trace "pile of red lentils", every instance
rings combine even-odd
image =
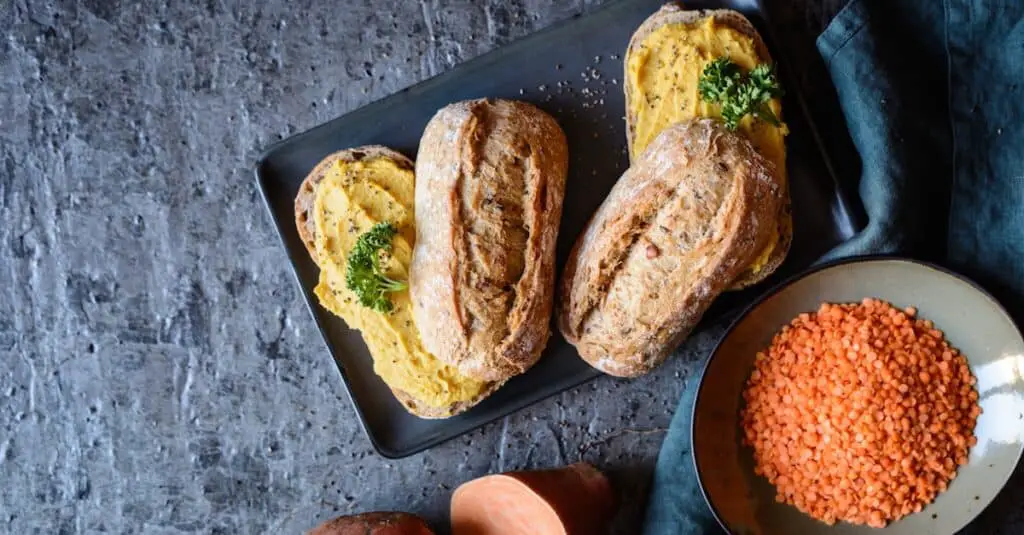
[[[974,379],[963,356],[949,344],[930,321],[919,319],[913,307],[901,310],[874,298],[854,304],[823,304],[817,312],[801,314],[775,336],[769,348],[758,354],[744,394],[745,404],[741,416],[745,442],[753,448],[756,473],[765,477],[776,487],[777,499],[829,524],[841,521],[878,527],[922,509],[947,487],[975,444],[974,425],[981,411]]]

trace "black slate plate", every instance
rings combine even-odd
[[[298,237],[293,218],[293,200],[304,177],[323,157],[340,149],[369,144],[384,144],[414,157],[424,125],[440,107],[455,101],[488,96],[528,100],[552,114],[565,130],[570,146],[570,169],[558,245],[559,271],[576,236],[627,165],[623,116],[622,61],[629,38],[642,21],[661,6],[662,0],[620,0],[459,65],[447,72],[274,145],[263,154],[256,166],[257,182],[286,249],[309,308],[335,360],[369,439],[380,454],[391,458],[411,455],[598,376],[555,331],[541,360],[524,375],[514,378],[487,400],[463,414],[446,420],[422,420],[407,413],[373,372],[371,359],[358,333],[319,306],[312,292],[319,273]],[[779,272],[760,286],[721,296],[705,317],[708,321],[750,301],[765,288],[806,267],[828,249],[850,237],[858,227],[806,115],[806,107],[787,80],[785,59],[772,47],[787,93],[783,110],[791,131],[787,144],[795,229],[792,251]],[[771,46],[772,38],[758,0],[687,2],[690,8],[728,7],[743,12],[756,25]]]

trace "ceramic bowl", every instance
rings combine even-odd
[[[914,535],[955,533],[980,513],[996,496],[1014,470],[1021,456],[1024,433],[1024,338],[1008,314],[994,298],[963,277],[939,267],[905,259],[871,257],[824,265],[779,286],[750,307],[729,329],[708,361],[695,399],[692,433],[695,468],[706,499],[720,524],[732,534]],[[969,460],[949,486],[926,508],[879,529],[839,522],[831,527],[802,513],[793,506],[775,502],[775,490],[767,480],[754,474],[752,451],[742,443],[739,419],[743,390],[757,352],[767,347],[775,333],[799,313],[815,311],[822,302],[856,302],[866,297],[880,298],[898,307],[915,306],[920,317],[932,320],[954,347],[961,350],[978,381],[979,401],[983,411],[976,424],[977,445],[970,450]]]

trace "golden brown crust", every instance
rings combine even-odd
[[[316,194],[316,188],[324,178],[329,168],[337,161],[350,162],[383,158],[391,160],[403,168],[414,169],[414,162],[404,155],[390,148],[378,145],[369,145],[339,151],[331,154],[318,163],[301,184],[295,199],[295,209],[296,227],[299,235],[312,259],[319,264],[315,247],[316,229],[312,215]]]
[[[629,58],[650,34],[667,24],[696,24],[708,17],[713,17],[717,23],[729,26],[752,39],[758,56],[765,62],[773,62],[770,53],[762,38],[748,19],[739,12],[727,9],[705,10],[687,10],[679,2],[670,2],[646,19],[631,37],[624,65],[628,70]],[[784,180],[785,193],[783,202],[776,217],[778,240],[764,266],[756,274],[749,269],[739,274],[729,289],[734,290],[748,287],[763,280],[774,272],[782,263],[788,254],[792,239],[792,222],[788,186]],[[627,106],[626,120],[627,132],[627,141],[631,162],[640,156],[633,153],[636,115],[628,106],[634,89],[629,82],[630,78],[626,72],[624,87]],[[786,170],[779,170],[784,174]]]
[[[384,158],[391,160],[406,168],[415,168],[412,160],[392,149],[382,146],[363,146],[333,153],[320,162],[306,177],[295,200],[296,228],[312,259],[317,263],[316,246],[316,229],[312,215],[317,186],[323,180],[328,169],[337,161],[351,162],[369,159]],[[502,385],[503,381],[490,384],[478,395],[471,400],[456,402],[444,407],[433,407],[422,403],[406,392],[389,386],[393,394],[410,413],[425,419],[446,418],[464,412],[490,395]]]
[[[417,241],[410,270],[410,286],[415,318],[426,349],[460,370],[465,375],[487,381],[501,381],[526,370],[538,360],[549,336],[554,283],[555,247],[560,222],[568,162],[568,150],[564,134],[554,119],[533,105],[515,101],[482,99],[451,104],[438,112],[426,127],[417,157],[416,212]]]
[[[562,333],[588,363],[608,374],[623,376],[641,375],[661,363],[686,337],[710,304],[763,249],[771,238],[771,224],[783,199],[783,189],[772,163],[756,152],[748,140],[709,118],[676,124],[664,130],[621,178],[576,241],[562,277],[557,322]]]

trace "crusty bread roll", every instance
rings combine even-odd
[[[320,162],[307,176],[301,185],[295,200],[295,214],[297,231],[313,260],[320,266],[316,247],[317,233],[314,211],[317,188],[325,178],[330,169],[339,161],[344,162],[370,161],[379,158],[390,160],[399,167],[410,170],[414,168],[412,160],[388,147],[374,145],[352,148],[333,153]],[[504,381],[498,381],[486,385],[480,393],[468,400],[452,402],[445,406],[432,406],[403,390],[392,385],[387,386],[408,412],[422,418],[429,419],[446,418],[463,412],[489,396],[502,385]]]
[[[627,137],[631,161],[635,161],[640,155],[635,146],[637,126],[637,110],[630,108],[630,102],[641,102],[632,96],[639,92],[628,72],[631,57],[640,49],[651,34],[667,25],[698,25],[712,17],[716,24],[729,27],[750,39],[754,49],[761,62],[772,63],[772,58],[762,38],[750,21],[739,12],[726,9],[704,10],[687,10],[679,2],[669,2],[645,20],[631,37],[624,63],[627,71],[623,84],[627,103],[626,117]],[[769,241],[766,247],[772,247],[770,251],[761,251],[767,258],[754,258],[759,267],[743,270],[731,284],[729,289],[740,289],[756,284],[775,272],[787,256],[792,242],[792,219],[784,159],[784,152],[775,166],[785,190],[784,201],[779,207],[779,212],[771,221],[776,227],[777,239]],[[690,98],[688,87],[686,96],[660,95],[667,101]],[[701,61],[698,57],[692,61]]]
[[[410,272],[414,316],[425,348],[464,374],[485,381],[500,381],[524,371],[536,362],[550,335],[556,240],[560,222],[568,162],[568,150],[564,133],[553,118],[529,103],[484,99],[455,103],[440,110],[428,124],[422,138],[416,162],[416,240]]]
[[[685,338],[717,295],[727,288],[763,249],[768,241],[784,191],[770,162],[757,153],[748,140],[709,118],[674,125],[662,132],[622,176],[575,243],[561,281],[557,322],[563,335],[589,364],[613,376],[641,375],[661,363]]]

